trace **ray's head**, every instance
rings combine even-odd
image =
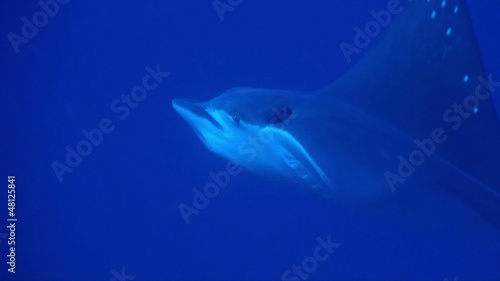
[[[171,104],[177,112],[190,126],[209,150],[227,159],[238,161],[235,156],[239,154],[238,149],[244,143],[252,140],[262,130],[268,127],[283,128],[294,115],[293,107],[290,103],[286,92],[279,91],[245,88],[232,88],[210,100],[202,102],[180,99],[174,99]]]

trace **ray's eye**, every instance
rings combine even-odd
[[[234,114],[232,118],[234,122],[234,123],[239,124],[239,123],[241,119],[241,118],[238,114]]]

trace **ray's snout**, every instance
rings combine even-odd
[[[198,101],[183,99],[172,99],[172,105],[179,115],[192,126],[196,130],[201,128],[198,127],[202,126],[203,122],[208,122],[215,128],[222,130],[221,125],[214,119],[212,115],[207,112],[206,106],[206,102],[202,102]]]
[[[192,114],[201,115],[205,114],[205,110],[201,104],[200,102],[187,100],[185,99],[173,99],[172,101],[172,105],[175,110],[182,116],[187,112],[191,112]]]

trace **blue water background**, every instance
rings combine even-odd
[[[252,280],[279,280],[285,271],[312,254],[317,245],[316,238],[330,236],[341,245],[308,279],[408,279],[459,280],[489,278],[500,279],[498,240],[466,237],[454,231],[443,237],[407,233],[352,214],[341,215],[342,209],[321,198],[244,173],[231,179],[231,183],[187,226],[178,209],[180,203],[191,203],[194,188],[202,188],[210,179],[209,172],[224,170],[225,162],[207,150],[171,107],[171,98],[182,97],[206,100],[234,86],[306,90],[314,90],[331,82],[349,68],[338,46],[341,41],[351,42],[354,35],[352,27],[363,25],[371,19],[369,12],[386,7],[386,0],[316,1],[244,1],[221,21],[210,1],[73,1],[61,6],[58,14],[15,54],[6,36],[8,32],[20,32],[22,16],[31,17],[40,7],[34,2],[3,1],[0,10],[0,43],[1,141],[0,184],[11,173],[17,177],[17,274],[6,273],[6,239],[0,240],[0,280],[110,280],[123,269],[137,280]],[[500,78],[500,42],[498,38],[500,1],[485,0],[469,2],[487,73]],[[108,117],[117,127],[60,183],[51,168],[52,161],[64,162],[66,145],[74,147],[84,138],[80,130],[98,128],[99,120]],[[148,66],[157,66],[171,74],[122,121],[110,109],[110,103],[141,83]],[[5,232],[6,200],[0,199],[0,234]]]

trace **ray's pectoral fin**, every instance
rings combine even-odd
[[[301,179],[305,185],[324,196],[329,197],[331,196],[334,190],[334,186],[333,182],[322,169],[314,160],[307,151],[293,136],[288,133],[280,130],[277,134],[281,140],[280,142],[283,146],[283,153],[282,158],[286,165],[288,167],[292,170],[295,177]]]

